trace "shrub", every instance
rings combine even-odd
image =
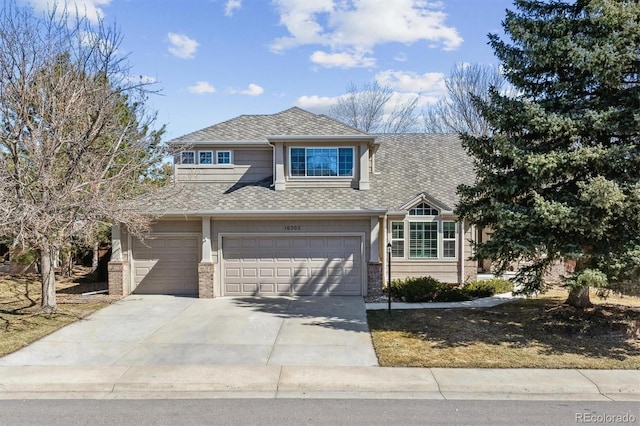
[[[464,285],[463,289],[470,297],[475,298],[489,297],[494,295],[495,293],[494,287],[486,281],[475,281]]]
[[[513,291],[513,282],[507,280],[496,278],[494,278],[489,280],[477,281],[465,284],[463,289],[470,297],[474,298],[489,297],[495,294],[505,293]]]
[[[429,301],[433,300],[441,283],[437,280],[431,277],[409,277],[403,280],[397,279],[392,281],[392,295],[409,303],[416,303]]]
[[[469,300],[469,297],[460,289],[450,284],[443,283],[433,277],[427,276],[425,277],[409,277],[405,279],[397,279],[392,281],[391,288],[392,296],[409,303],[434,302],[432,301],[444,302]]]
[[[434,297],[433,301],[438,302],[451,302],[466,301],[472,299],[463,289],[450,284],[442,283],[438,292]]]

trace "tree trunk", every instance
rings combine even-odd
[[[55,286],[54,259],[53,260],[54,251],[50,246],[44,246],[46,247],[40,250],[41,270],[42,292],[42,299],[41,310],[45,312],[55,312],[57,308]]]
[[[567,299],[565,303],[576,308],[580,309],[584,309],[592,306],[592,303],[590,301],[589,290],[589,286],[585,286],[583,287],[575,287],[571,288]]]
[[[100,257],[99,256],[99,252],[100,244],[99,242],[95,242],[93,246],[93,253],[92,260],[91,273],[96,273],[97,270],[99,266]]]

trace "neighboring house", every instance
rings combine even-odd
[[[459,137],[453,134],[368,134],[323,115],[317,115],[295,107],[272,115],[244,115],[172,140],[168,143],[181,151],[176,157],[174,183],[161,189],[159,193],[140,200],[140,211],[156,216],[151,235],[142,242],[116,225],[113,230],[113,253],[109,268],[109,290],[111,294],[148,293],[197,295],[201,297],[252,295],[364,295],[381,293],[387,274],[387,243],[391,244],[392,278],[429,275],[446,282],[457,283],[476,279],[477,263],[469,260],[473,228],[458,221],[452,210],[458,200],[456,185],[473,182],[472,162],[463,149]]]

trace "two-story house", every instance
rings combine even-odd
[[[272,115],[244,115],[169,141],[179,152],[175,159],[174,182],[153,196],[139,200],[140,211],[156,216],[150,236],[141,241],[117,225],[113,229],[113,255],[109,267],[109,291],[113,294],[147,293],[191,295],[202,297],[249,295],[363,295],[380,293],[387,275],[387,257],[390,252],[392,278],[429,275],[451,284],[476,278],[476,263],[469,260],[472,229],[454,216],[457,184],[473,182],[472,162],[463,149],[458,135],[424,134],[367,134],[330,118],[295,107]]]

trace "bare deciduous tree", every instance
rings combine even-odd
[[[394,93],[392,88],[388,86],[381,86],[377,81],[370,83],[366,83],[359,89],[353,82],[348,86],[347,91],[329,111],[329,116],[365,132],[376,133],[405,133],[413,131],[417,128],[418,119],[414,113],[418,100],[418,95],[404,101],[399,101],[395,105],[391,105]]]
[[[447,133],[456,132],[477,135],[491,135],[491,126],[480,112],[474,102],[474,96],[486,102],[489,98],[489,90],[492,86],[499,92],[503,92],[507,87],[507,83],[497,67],[489,65],[471,64],[458,64],[452,70],[450,76],[445,79],[446,95],[435,104],[428,107],[423,111],[423,119],[424,131],[428,133]]]
[[[116,29],[107,27],[101,22],[92,26],[86,19],[58,10],[38,17],[31,9],[8,2],[0,12],[0,174],[0,235],[10,237],[14,244],[39,251],[42,279],[42,310],[56,310],[54,263],[55,253],[71,238],[91,240],[98,228],[111,221],[125,222],[134,232],[142,232],[150,219],[136,214],[129,201],[145,190],[144,174],[163,158],[158,132],[150,130],[155,117],[145,109],[146,83],[130,78],[126,59],[117,53],[121,37]]]

